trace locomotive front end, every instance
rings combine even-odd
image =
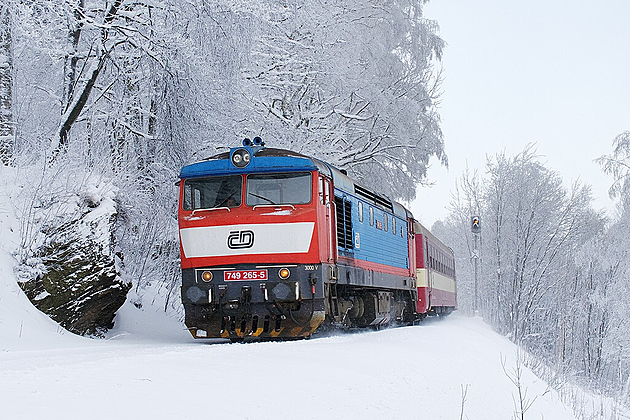
[[[310,158],[276,149],[266,149],[257,138],[256,146],[247,141],[244,146],[182,168],[180,175],[180,202],[178,214],[181,250],[182,280],[181,295],[185,310],[185,324],[195,338],[228,338],[234,340],[308,337],[325,319],[323,275],[329,268],[331,248],[329,235],[324,231],[330,217],[330,206],[326,204],[322,168]]]

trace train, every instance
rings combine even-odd
[[[457,308],[454,252],[414,218],[411,212],[399,203],[352,180],[345,171],[321,160],[289,150],[267,147],[260,137],[244,140],[241,146],[182,167],[180,172],[178,217],[182,275],[181,294],[187,328],[194,338],[224,338],[234,341],[308,338],[317,331],[329,328],[380,328],[396,325],[411,325],[430,315],[447,315]]]

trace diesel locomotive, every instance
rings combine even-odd
[[[253,142],[246,138],[242,146],[183,167],[180,172],[178,213],[182,276],[181,296],[185,311],[185,323],[194,338],[265,339],[308,337],[320,327],[380,327],[396,324],[411,324],[430,314],[448,314],[457,307],[453,252],[426,229],[400,204],[355,182],[342,171],[323,161],[284,149],[267,148],[258,136]]]

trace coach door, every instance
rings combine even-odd
[[[332,233],[334,226],[333,211],[331,201],[331,184],[329,179],[320,176],[319,183],[321,203],[325,205],[325,226],[324,231],[326,247],[326,258],[329,263],[334,262],[335,250],[334,237]]]

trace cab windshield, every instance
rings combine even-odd
[[[299,172],[297,173],[265,174],[251,174],[247,176],[246,185],[246,202],[247,206],[266,205],[293,204],[307,204],[311,202],[312,190],[311,172]]]
[[[222,176],[185,180],[184,191],[183,209],[188,210],[205,209],[221,207],[237,207],[241,205],[242,178],[239,174],[235,176]]]

